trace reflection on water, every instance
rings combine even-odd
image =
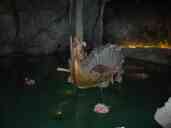
[[[56,67],[64,62],[59,62],[57,57],[51,56],[48,57],[16,57],[0,58],[0,79],[1,85],[0,94],[1,94],[0,98],[2,106],[2,114],[0,115],[3,119],[3,128],[9,128],[14,127],[21,128],[25,127],[26,128],[54,128],[58,127],[63,128],[67,128],[71,127],[78,128],[112,128],[124,126],[126,128],[150,128],[157,127],[157,125],[153,118],[153,115],[158,107],[162,106],[168,98],[169,82],[165,76],[170,72],[162,72],[158,73],[149,71],[150,78],[144,79],[131,79],[125,74],[123,84],[111,86],[102,90],[98,88],[93,88],[85,90],[81,90],[72,85],[65,82],[67,75],[66,73],[56,71]],[[103,103],[110,107],[110,112],[106,114],[99,114],[94,112],[94,106],[99,103]],[[26,77],[30,78],[36,81],[35,84],[38,88],[25,88],[24,81]]]

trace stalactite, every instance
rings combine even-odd
[[[106,3],[107,2],[110,0],[99,0],[99,5],[98,3],[99,8],[98,15],[96,19],[95,25],[94,26],[93,31],[94,35],[93,33],[93,38],[97,38],[95,40],[95,45],[101,45],[103,41],[103,20],[104,10]]]
[[[76,11],[75,9],[76,13],[75,11],[76,15],[76,23],[75,27],[76,27],[75,33],[76,37],[77,37],[81,40],[79,41],[83,41],[83,34],[84,36],[83,31],[83,15],[82,17],[83,13],[82,14],[83,10],[83,0],[76,0]]]

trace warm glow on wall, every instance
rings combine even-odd
[[[160,48],[171,49],[171,43],[168,43],[168,41],[165,41],[161,42],[163,41],[157,42],[147,43],[141,42],[129,41],[126,41],[122,42],[120,46],[124,48]]]

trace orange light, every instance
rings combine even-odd
[[[144,42],[140,42],[128,41],[123,41],[120,46],[124,48],[160,48],[167,49],[171,49],[171,43],[169,43],[169,42],[165,40],[165,41],[162,42],[161,40],[158,44],[157,42],[150,43],[146,42],[148,43]]]

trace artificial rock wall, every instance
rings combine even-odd
[[[69,38],[71,34],[71,26],[69,23],[69,18],[70,0],[9,0],[5,1],[0,2],[0,55],[6,55],[6,54],[19,52],[20,53],[27,53],[35,55],[40,54],[48,54],[53,53],[57,51],[64,50],[69,44]],[[96,40],[95,36],[99,34],[94,34],[94,30],[99,26],[96,24],[100,6],[99,5],[99,0],[93,0],[93,2],[90,0],[85,0],[84,3],[83,13],[84,27],[84,37],[87,42],[94,42],[91,40]]]

